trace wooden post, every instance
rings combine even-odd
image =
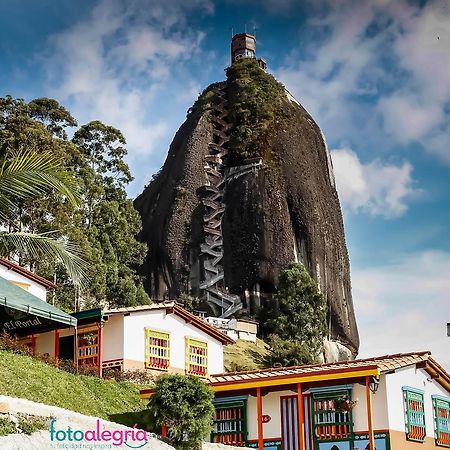
[[[101,321],[99,325],[98,336],[98,369],[99,377],[102,378],[103,371],[102,370],[103,349],[102,347],[103,345],[103,322]]]
[[[373,424],[372,401],[372,393],[369,386],[370,380],[370,376],[366,376],[366,393],[367,415],[368,424],[369,440],[369,450],[375,450],[374,435]]]
[[[59,338],[60,334],[59,329],[56,329],[55,331],[54,344],[54,350],[55,366],[58,367],[59,365]]]
[[[33,334],[31,337],[31,350],[33,355],[35,355],[36,351],[36,336]]]
[[[305,441],[304,406],[303,396],[302,391],[301,385],[299,382],[297,385],[297,407],[298,423],[299,445],[300,450],[305,450],[306,448]]]
[[[257,386],[257,413],[258,435],[258,450],[264,450],[263,430],[262,407],[262,403],[261,388]]]

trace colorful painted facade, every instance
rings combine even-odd
[[[432,359],[429,352],[420,352],[336,363],[216,375],[209,377],[209,382],[215,393],[216,413],[211,441],[232,445],[269,450],[388,450],[427,449],[450,446],[450,377],[438,363]],[[148,398],[152,393],[151,389],[141,391],[141,398]]]
[[[104,369],[129,370],[142,370],[152,374],[173,373],[191,374],[207,378],[211,374],[223,372],[223,346],[232,343],[232,339],[217,329],[173,302],[107,310],[95,309],[74,314],[78,322],[77,331],[73,328],[50,333],[35,335],[35,347],[37,352],[46,353],[59,359],[73,360],[74,364],[97,367],[101,377]]]

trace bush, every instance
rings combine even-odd
[[[11,335],[6,332],[0,333],[0,349],[12,352],[16,354],[27,355],[31,355],[31,350],[25,345],[19,341],[16,337]]]
[[[20,414],[18,417],[18,425],[20,430],[25,434],[30,435],[37,431],[43,430],[48,428],[50,420],[49,418],[24,414]]]
[[[267,335],[276,335],[281,340],[275,341],[278,358],[285,359],[290,361],[301,360],[303,364],[316,362],[318,356],[323,350],[323,341],[328,332],[327,321],[327,307],[326,302],[316,283],[311,277],[303,265],[297,263],[291,265],[281,273],[278,289],[272,308],[265,312],[268,318],[265,322],[263,332]],[[290,341],[292,345],[289,345],[284,341]],[[299,356],[294,356],[297,351]]]
[[[201,448],[202,441],[211,431],[214,411],[214,407],[212,402],[214,395],[211,389],[207,384],[197,377],[192,376],[167,374],[159,377],[155,382],[154,393],[149,402],[150,419],[156,427],[166,426],[168,430],[168,435],[173,445],[178,450],[197,450]]]
[[[317,361],[317,355],[313,354],[308,345],[297,341],[285,340],[276,335],[271,335],[269,339],[269,343],[271,350],[264,360],[265,367],[286,367],[310,364]]]
[[[11,434],[17,433],[15,423],[13,422],[8,418],[4,417],[0,417],[0,436],[5,436]]]
[[[103,377],[106,379],[112,379],[118,382],[128,382],[135,383],[141,385],[149,384],[153,384],[155,380],[155,376],[142,370],[130,370],[124,371],[117,368],[108,368],[103,370]]]

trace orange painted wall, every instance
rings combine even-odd
[[[427,437],[423,443],[418,442],[408,441],[404,432],[389,430],[390,438],[391,450],[420,450],[443,449],[446,447],[436,446],[434,438]]]

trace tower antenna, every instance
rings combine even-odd
[[[245,23],[245,33],[247,33],[247,23]]]
[[[232,26],[231,29],[231,38],[233,38],[234,30]]]

